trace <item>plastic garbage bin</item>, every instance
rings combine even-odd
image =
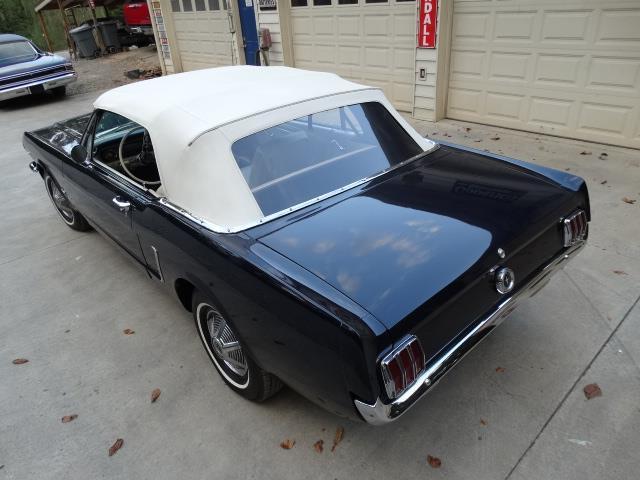
[[[112,51],[119,50],[121,46],[118,34],[118,28],[116,20],[107,20],[98,22],[97,27],[100,31],[106,50]]]
[[[68,31],[77,46],[80,57],[89,58],[96,56],[99,51],[93,33],[93,27],[89,25],[82,25]]]

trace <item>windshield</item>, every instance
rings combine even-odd
[[[286,209],[382,172],[421,153],[422,149],[381,103],[368,102],[333,109],[298,118],[248,136],[235,142],[232,146],[232,153],[262,212],[266,216]]]
[[[37,56],[37,53],[30,43],[26,41],[15,41],[17,42],[0,43],[0,67],[32,60]]]

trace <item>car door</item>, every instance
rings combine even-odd
[[[108,112],[97,112],[82,141],[87,151],[87,158],[82,162],[71,162],[70,166],[65,166],[66,188],[68,197],[74,206],[97,228],[139,263],[146,268],[146,264],[136,235],[132,227],[132,220],[137,210],[144,209],[147,201],[144,189],[114,169],[111,164],[105,163],[106,158],[98,158],[95,137],[109,131],[115,132],[111,135],[113,145],[112,150],[116,149],[119,141],[117,128],[124,117]],[[106,150],[100,152],[105,155]]]

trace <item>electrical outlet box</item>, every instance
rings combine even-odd
[[[426,80],[426,69],[424,68],[420,68],[419,73],[419,78],[422,80]]]

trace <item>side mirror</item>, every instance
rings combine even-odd
[[[71,151],[71,157],[74,161],[78,163],[82,163],[86,161],[87,159],[87,151],[85,147],[79,144],[73,147]]]

